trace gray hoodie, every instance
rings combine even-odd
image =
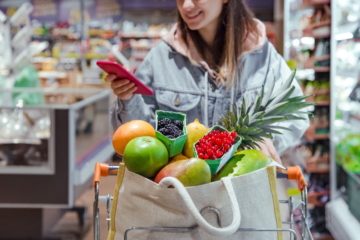
[[[214,75],[205,62],[197,66],[192,63],[181,48],[177,37],[171,32],[169,37],[158,43],[149,53],[137,70],[135,76],[154,91],[154,96],[135,95],[132,99],[125,101],[117,99],[112,106],[111,113],[112,124],[115,130],[121,125],[132,120],[144,120],[155,126],[155,110],[182,112],[187,114],[187,124],[197,119],[206,126],[216,125],[223,114],[234,103],[240,110],[243,97],[252,104],[259,93],[263,84],[266,92],[275,76],[275,90],[290,76],[291,71],[283,59],[277,52],[273,46],[266,38],[263,23],[257,22],[262,35],[258,43],[252,45],[248,51],[241,56],[238,69],[239,81],[235,86],[228,90],[214,79]],[[309,126],[308,116],[300,115],[308,120],[288,121],[276,124],[291,129],[292,131],[282,131],[284,135],[274,135],[273,143],[279,153],[298,140]],[[295,80],[293,84],[296,88],[291,97],[304,95],[298,84]],[[192,59],[196,59],[196,55],[192,55]]]

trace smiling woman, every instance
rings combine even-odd
[[[237,67],[238,59],[243,52],[247,51],[244,44],[249,34],[252,34],[255,43],[259,40],[256,23],[251,12],[247,7],[242,0],[233,1],[225,0],[177,0],[178,14],[178,20],[182,34],[182,37],[185,41],[186,45],[189,45],[187,36],[189,36],[194,43],[196,48],[201,56],[209,65],[213,69],[219,74],[219,78],[224,84],[224,79],[228,79],[226,83],[227,88],[230,88],[233,82],[237,77]],[[191,59],[191,55],[187,56]]]
[[[243,101],[252,105],[261,92],[263,84],[265,91],[277,91],[291,74],[290,70],[283,59],[276,51],[272,44],[267,41],[265,25],[253,17],[253,14],[246,5],[244,0],[177,0],[178,16],[178,22],[172,29],[149,53],[137,70],[135,76],[155,93],[151,96],[135,94],[136,88],[127,79],[117,79],[115,75],[110,74],[106,78],[118,98],[114,103],[112,110],[112,122],[115,130],[121,125],[134,120],[142,120],[150,123],[155,127],[155,111],[159,110],[185,113],[187,125],[197,119],[207,127],[217,125],[225,112],[230,109],[241,111]],[[308,127],[308,117],[299,112],[296,119],[304,120],[290,120],[279,124],[280,131],[287,129],[293,130],[280,135],[275,135],[273,141],[265,141],[260,147],[263,152],[280,162],[277,151],[283,151],[292,143],[299,139]],[[303,96],[302,90],[297,82],[293,81],[289,89],[295,88],[290,97]],[[275,78],[275,85],[271,84]]]

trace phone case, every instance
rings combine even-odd
[[[139,88],[133,93],[136,94],[149,95],[153,95],[153,91],[144,84],[139,80],[132,74],[119,64],[114,62],[104,61],[97,61],[97,65],[108,74],[114,74],[116,75],[118,79],[127,79],[134,83]]]

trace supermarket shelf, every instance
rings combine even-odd
[[[331,33],[318,35],[316,34],[308,33],[304,33],[302,37],[308,37],[318,39],[326,38],[330,38],[331,37]]]
[[[122,33],[121,32],[120,37],[125,38],[161,38],[164,36],[160,34],[138,33]]]
[[[349,70],[337,68],[336,71],[336,75],[341,77],[348,78],[353,78],[357,79],[359,77],[360,71],[359,72],[360,68],[360,64],[358,64],[353,70]]]
[[[310,168],[306,167],[306,172],[309,173],[328,173],[330,172],[330,168],[321,169],[315,168]]]
[[[316,125],[316,129],[326,128],[330,127],[330,124],[328,123],[326,124],[320,124]]]
[[[360,233],[360,223],[351,213],[347,204],[342,198],[338,198],[329,202],[326,206],[326,222],[327,226],[326,226],[331,233],[335,239],[342,239],[346,240],[355,239],[359,239]]]
[[[321,61],[331,59],[331,55],[325,55],[327,56],[318,57],[314,58],[314,61]]]
[[[330,26],[331,24],[331,20],[326,20],[328,21],[324,21],[316,23],[311,24],[304,29],[305,30],[309,30],[320,27],[325,26]]]
[[[316,72],[330,72],[331,68],[329,67],[310,67],[305,69],[312,69]]]
[[[329,134],[319,134],[314,136],[314,140],[324,140],[329,139]]]
[[[312,95],[316,96],[317,95],[323,95],[330,94],[330,89],[320,89],[318,90],[314,90],[312,93]]]
[[[316,101],[315,103],[317,104],[314,106],[330,106],[330,101]]]
[[[316,206],[323,206],[326,204],[323,204],[319,202],[318,202],[317,198],[320,196],[326,195],[330,194],[330,191],[323,191],[321,192],[313,192],[308,194],[308,203],[311,204],[315,205]]]
[[[306,3],[301,4],[293,8],[291,8],[291,11],[296,11],[309,9],[322,7],[325,4],[329,4],[332,2],[329,0],[315,0],[317,1],[313,1]]]
[[[314,159],[315,158],[310,158],[306,163],[306,172],[309,173],[326,173],[330,172],[330,164],[329,166],[330,161],[329,157],[321,157]]]
[[[312,238],[315,240],[333,240],[335,239],[331,236],[333,235],[328,235],[330,234],[326,235],[317,237],[314,237]],[[312,232],[313,237],[315,234],[316,235],[317,234]]]

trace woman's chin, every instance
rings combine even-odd
[[[201,28],[200,24],[187,24],[188,28],[193,31],[198,30]]]

